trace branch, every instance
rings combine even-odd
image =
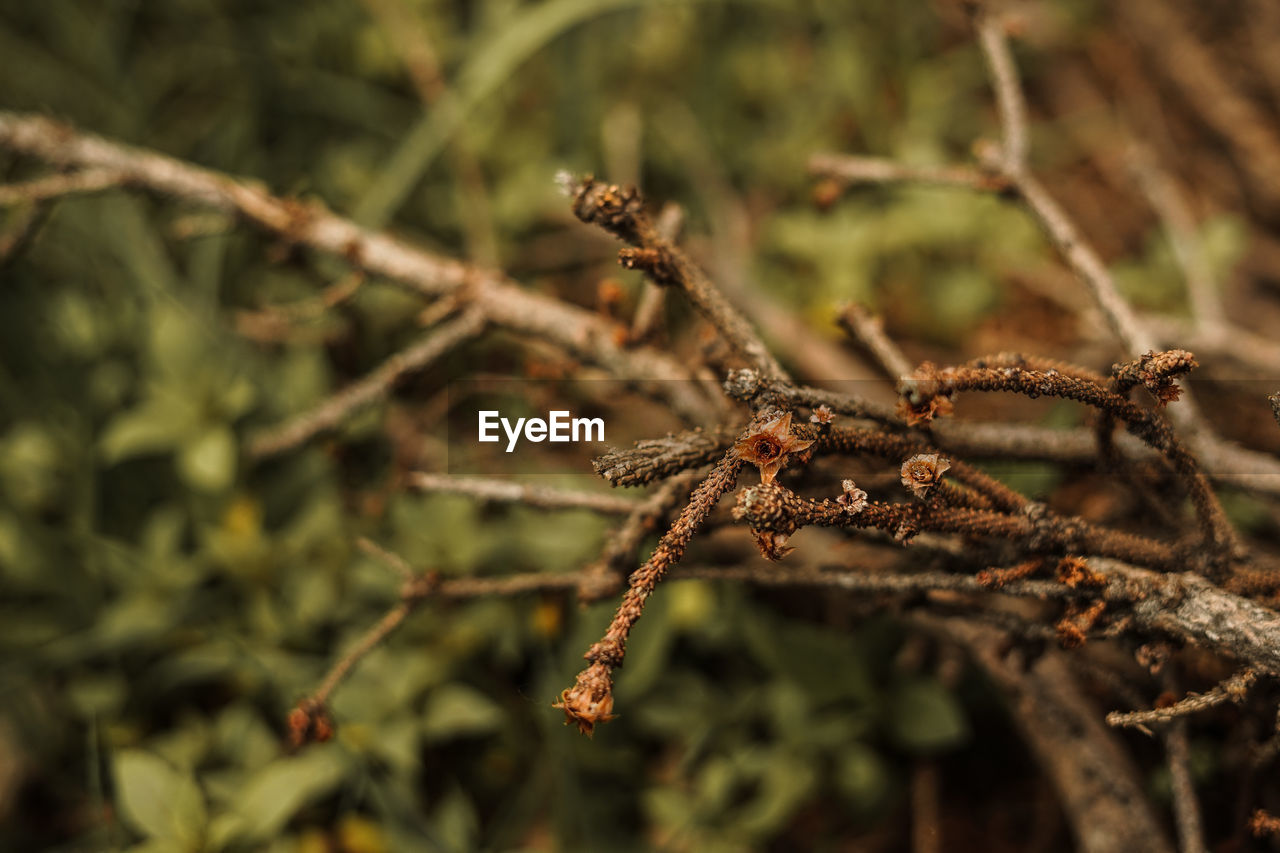
[[[746,318],[732,305],[688,256],[661,233],[644,209],[643,200],[636,189],[603,184],[588,176],[579,181],[566,176],[566,186],[573,201],[573,212],[581,221],[600,226],[632,246],[618,254],[623,267],[642,270],[656,285],[676,287],[684,292],[697,311],[708,320],[735,351],[750,364],[770,378],[786,379],[787,375]]]
[[[1088,853],[1126,853],[1136,850],[1164,853],[1172,850],[1145,796],[1137,769],[1113,733],[1104,727],[1068,665],[1065,652],[1052,651],[1029,660],[1009,651],[1005,633],[961,619],[941,618],[922,613],[913,615],[912,620],[964,645],[977,664],[1004,693],[1009,710],[1022,736],[1055,787],[1079,849]]]
[[[645,602],[671,567],[680,560],[693,536],[723,495],[735,486],[741,462],[735,449],[730,449],[693,493],[688,504],[664,536],[647,562],[632,575],[630,585],[604,637],[590,648],[584,657],[592,663],[579,674],[573,686],[562,693],[560,702],[554,705],[564,711],[567,723],[575,723],[581,732],[591,734],[596,724],[612,719],[612,671],[623,663],[627,637],[642,613]]]
[[[298,446],[319,433],[336,427],[355,412],[387,396],[395,383],[405,375],[422,369],[464,341],[477,335],[484,329],[484,318],[479,312],[471,310],[427,333],[419,342],[393,355],[364,377],[325,399],[308,411],[292,418],[284,423],[258,432],[249,438],[248,452],[251,457],[260,459],[287,451]]]
[[[980,9],[977,21],[978,39],[991,76],[996,96],[1002,133],[1001,160],[1001,172],[1012,181],[1026,172],[1029,147],[1026,103],[1019,77],[1006,36],[1005,22],[998,17]]]
[[[638,440],[631,449],[613,449],[592,461],[595,472],[614,486],[638,486],[669,477],[687,470],[699,468],[712,463],[731,446],[738,432],[723,428],[710,431],[695,429],[657,439]]]
[[[969,167],[917,167],[907,166],[888,159],[821,153],[811,156],[808,166],[809,173],[814,176],[834,179],[846,185],[896,183],[906,182],[937,186],[987,190],[998,190],[1004,186],[1003,180]]]
[[[0,206],[9,206],[22,203],[47,201],[69,195],[91,194],[122,186],[126,179],[125,174],[109,169],[86,169],[65,174],[52,175],[17,184],[0,185]]]
[[[550,342],[666,400],[681,417],[697,424],[711,419],[709,402],[698,391],[685,364],[670,356],[650,348],[625,349],[615,339],[613,324],[592,312],[528,290],[499,274],[427,252],[382,233],[368,230],[332,213],[318,202],[275,197],[256,183],[245,182],[156,153],[108,141],[45,117],[0,111],[0,148],[33,157],[61,168],[106,170],[121,174],[126,184],[158,195],[174,197],[239,216],[244,220],[288,242],[342,258],[353,267],[393,280],[430,297],[454,296],[478,309],[486,322]]]
[[[1166,707],[1128,712],[1113,711],[1107,715],[1106,722],[1113,727],[1133,727],[1143,729],[1151,724],[1167,723],[1188,715],[1198,713],[1228,702],[1241,702],[1260,674],[1255,669],[1243,669],[1204,694],[1190,694],[1181,700]]]
[[[642,503],[610,495],[529,485],[502,480],[474,477],[462,478],[424,472],[410,472],[405,480],[410,487],[421,491],[462,495],[488,502],[517,503],[536,508],[552,510],[569,509],[587,509],[604,514],[617,515],[629,515],[641,508]]]
[[[837,322],[842,329],[867,352],[872,356],[888,378],[895,382],[912,372],[914,364],[910,362],[894,342],[885,333],[881,319],[871,314],[864,305],[853,303],[844,307],[838,314]]]

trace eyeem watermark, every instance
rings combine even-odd
[[[548,418],[517,418],[514,422],[504,417],[496,410],[480,410],[478,414],[478,441],[484,443],[496,443],[502,440],[499,429],[504,433],[507,441],[505,452],[512,454],[521,438],[534,443],[545,441],[557,443],[604,441],[604,418],[574,418],[568,410],[555,410],[548,412]]]

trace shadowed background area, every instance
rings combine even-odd
[[[585,463],[573,474],[543,446],[521,447],[518,483],[572,489],[579,499],[464,493],[416,472],[443,473],[462,415],[449,401],[460,380],[531,380],[528,409],[624,418],[626,435],[659,436],[746,409],[711,395],[735,359],[683,299],[616,265],[617,240],[574,219],[557,171],[641,185],[652,209],[797,378],[893,404],[893,385],[833,321],[844,303],[866,304],[914,365],[1016,350],[1106,369],[1128,358],[1101,313],[1023,207],[999,192],[843,177],[818,155],[859,154],[919,169],[982,162],[1002,132],[989,78],[963,3],[323,0],[299,5],[206,0],[55,0],[0,7],[0,110],[40,115],[261,185],[305,222],[316,202],[362,225],[587,310],[607,347],[693,369],[687,391],[593,390],[609,372],[525,314],[508,323],[360,268],[360,262],[185,197],[140,192],[109,172],[69,174],[0,145],[0,849],[9,850],[448,851],[1079,850],[1078,829],[1010,712],[1029,691],[982,633],[957,638],[934,622],[953,600],[908,596],[685,579],[659,588],[631,639],[616,690],[618,719],[584,739],[552,707],[616,608],[616,588],[594,595],[576,581],[502,591],[465,582],[642,563],[684,496],[610,489]],[[1194,350],[1201,366],[1188,383],[1212,429],[1261,453],[1280,452],[1280,430],[1264,397],[1280,384],[1280,100],[1280,5],[1258,0],[1207,10],[1187,1],[1012,3],[1007,20],[1029,105],[1030,167],[1078,224],[1157,343]],[[1180,764],[1200,794],[1205,836],[1221,850],[1271,849],[1248,833],[1253,806],[1280,807],[1270,772],[1275,690],[1263,681],[1248,698],[1193,721]],[[1145,533],[1169,529],[1113,471],[1012,459],[985,459],[983,469],[1060,512]],[[331,695],[332,739],[293,750],[287,714],[407,588],[363,536],[456,587],[425,602]],[[1046,656],[1044,680],[1075,678],[1088,714],[1150,706],[1171,687],[1124,643],[1100,639],[1067,659]],[[1280,542],[1279,487],[1244,489],[1229,478],[1219,494],[1231,522],[1263,553]],[[1087,422],[1078,405],[995,396],[957,401],[957,416],[1068,428]],[[1120,732],[1138,786],[1173,839],[1172,777],[1159,740]],[[768,568],[747,536],[729,528],[728,501],[685,559],[697,568]],[[800,565],[884,570],[893,551],[809,530],[796,536]],[[1231,665],[1193,649],[1179,658],[1179,696],[1229,677]],[[857,468],[867,489],[897,487],[895,470]],[[647,499],[658,517],[615,531]],[[824,497],[849,473],[830,465]]]

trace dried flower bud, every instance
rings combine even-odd
[[[842,483],[843,493],[835,500],[843,507],[845,512],[852,515],[861,512],[868,504],[868,495],[864,490],[857,488],[855,482],[851,479],[844,479]]]
[[[325,742],[331,739],[335,733],[336,727],[328,710],[323,704],[312,699],[305,699],[289,713],[288,724],[290,743],[296,749],[308,743]]]
[[[609,667],[597,661],[581,673],[574,686],[563,691],[558,702],[551,706],[564,711],[567,724],[575,724],[581,733],[592,736],[596,725],[615,719],[611,712],[613,708],[612,683]]]
[[[951,466],[949,460],[936,453],[914,455],[903,463],[901,470],[901,481],[917,498],[924,499],[935,484],[939,482],[944,474]]]
[[[787,545],[790,535],[782,532],[756,529],[752,528],[752,532],[762,556],[771,561],[778,561],[795,550],[792,546]]]
[[[834,414],[829,407],[824,404],[814,409],[808,420],[812,423],[823,425],[830,424],[834,419]]]
[[[954,409],[953,401],[947,396],[937,395],[925,398],[919,403],[914,403],[905,397],[897,403],[897,414],[905,419],[908,426],[915,426],[932,421],[935,417],[951,415]]]
[[[771,483],[779,470],[785,465],[789,455],[807,449],[813,444],[813,440],[801,440],[791,434],[792,413],[787,413],[770,421],[735,444],[735,449],[742,460],[753,463],[759,468],[762,483]]]
[[[1056,575],[1057,581],[1071,588],[1077,588],[1083,586],[1100,588],[1108,585],[1105,576],[1092,569],[1083,557],[1075,556],[1070,556],[1062,559],[1057,566]]]

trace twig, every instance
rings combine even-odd
[[[418,342],[406,349],[393,355],[364,377],[327,398],[310,410],[274,427],[261,431],[250,438],[248,446],[249,456],[259,459],[281,453],[298,446],[319,433],[334,428],[359,409],[375,402],[389,394],[393,385],[406,374],[420,370],[466,340],[479,334],[484,326],[483,314],[471,310],[431,331]]]
[[[711,415],[710,405],[690,379],[689,369],[673,357],[648,348],[623,348],[614,338],[612,324],[592,312],[528,290],[501,275],[413,247],[382,232],[372,231],[330,212],[318,202],[275,197],[256,184],[241,181],[146,150],[115,143],[45,117],[0,111],[0,147],[66,168],[108,170],[122,174],[127,185],[156,194],[171,196],[237,215],[286,241],[339,257],[370,274],[386,277],[428,296],[457,296],[478,310],[489,323],[550,342],[666,400],[678,415],[690,422],[702,423]]]
[[[1280,137],[1271,118],[1254,104],[1208,49],[1193,36],[1190,26],[1176,6],[1149,0],[1130,0],[1116,7],[1130,22],[1129,32],[1160,60],[1157,64],[1209,126],[1231,146],[1235,155],[1233,161],[1247,176],[1246,194],[1256,194],[1272,213],[1280,209]]]
[[[1280,392],[1269,395],[1268,397],[1273,413],[1273,415],[1278,425],[1280,425]]]
[[[695,429],[657,439],[640,440],[630,449],[614,449],[592,461],[595,472],[614,486],[638,486],[669,477],[687,470],[699,468],[712,463],[733,443],[739,431],[724,428],[710,431]]]
[[[1042,768],[1053,782],[1064,814],[1073,830],[1076,849],[1090,853],[1126,853],[1133,850],[1161,853],[1172,850],[1145,796],[1138,771],[1113,733],[1100,724],[1097,712],[1069,668],[1065,651],[1051,651],[1031,659],[1009,650],[1005,633],[964,619],[940,618],[920,611],[911,615],[911,622],[963,644],[971,656],[1003,694],[1014,722]]]
[[[1109,725],[1117,727],[1134,727],[1143,728],[1153,724],[1169,722],[1184,716],[1200,712],[1231,701],[1240,702],[1260,675],[1255,669],[1249,668],[1238,672],[1204,694],[1191,694],[1174,704],[1167,707],[1127,712],[1114,711],[1108,714],[1106,720]]]
[[[730,346],[751,365],[771,379],[786,379],[787,375],[746,318],[723,295],[692,260],[672,242],[662,235],[644,209],[643,199],[635,188],[623,188],[598,182],[589,176],[579,180],[566,177],[566,186],[573,201],[573,212],[582,221],[600,226],[633,247],[620,251],[619,260],[623,266],[641,270],[658,285],[676,287],[683,291],[693,305],[716,329]]]
[[[1006,35],[1005,21],[985,10],[978,10],[977,33],[984,57],[986,59],[995,90],[1002,134],[1001,159],[1001,170],[1010,180],[1016,180],[1026,172],[1029,147],[1026,102]]]
[[[1200,809],[1189,764],[1190,754],[1187,731],[1187,722],[1185,718],[1179,718],[1173,722],[1165,733],[1165,742],[1173,799],[1173,808],[1180,846],[1181,853],[1209,853],[1205,844]]]
[[[410,472],[406,478],[407,485],[416,490],[468,496],[482,501],[512,503],[517,503],[540,509],[587,509],[604,514],[629,515],[642,507],[639,502],[610,495],[529,485],[507,481],[476,477],[462,478],[424,472]]]
[[[46,201],[31,205],[19,210],[12,218],[13,220],[0,236],[0,269],[7,267],[31,242],[49,216],[53,208],[53,202]]]
[[[1130,563],[1170,570],[1180,567],[1184,559],[1175,548],[1152,540],[1092,525],[1078,519],[1057,517],[1046,513],[1036,518],[981,510],[928,505],[869,502],[853,511],[836,501],[803,498],[776,483],[761,484],[741,491],[734,514],[754,528],[787,536],[806,526],[883,530],[905,540],[922,531],[958,534],[985,539],[999,539],[1019,543],[1026,553],[1088,554],[1115,558]]]
[[[921,758],[912,771],[911,781],[912,853],[940,853],[943,849],[940,828],[939,789],[939,770],[936,762]]]
[[[812,409],[825,406],[834,413],[899,425],[904,423],[893,408],[857,395],[832,391],[770,379],[754,369],[746,368],[729,371],[723,386],[729,396],[756,406],[771,405],[789,409],[799,406]]]
[[[578,588],[579,602],[591,603],[615,594],[620,587],[627,569],[634,567],[635,555],[644,539],[681,499],[685,498],[695,479],[696,469],[682,472],[660,485],[648,499],[636,504],[621,526],[608,537],[600,557],[583,570],[584,579]]]
[[[126,177],[123,173],[110,169],[99,169],[90,168],[65,174],[52,175],[14,184],[0,185],[0,206],[9,206],[26,202],[40,202],[71,195],[89,194],[119,187],[126,183]]]
[[[1003,391],[1018,393],[1033,397],[1048,396],[1074,400],[1094,408],[1125,424],[1130,431],[1166,457],[1189,489],[1205,539],[1227,555],[1236,548],[1235,533],[1193,455],[1184,447],[1164,420],[1139,407],[1117,392],[1105,388],[1092,377],[1074,375],[1053,370],[1023,369],[1011,363],[992,368],[982,359],[959,367],[939,369],[927,363],[902,382],[903,407],[909,422],[926,422],[951,410],[950,394],[960,390]],[[1140,359],[1131,370],[1129,365],[1118,366],[1114,371],[1118,376],[1143,375],[1147,365],[1171,363],[1177,371],[1195,366],[1188,353],[1169,352]],[[1169,376],[1152,377],[1153,392],[1160,394],[1163,403],[1175,396]]]
[[[632,575],[630,585],[604,637],[590,648],[584,657],[592,663],[578,675],[573,687],[563,692],[556,706],[564,711],[567,723],[575,723],[582,732],[591,734],[596,724],[612,719],[612,671],[623,662],[627,637],[642,613],[646,601],[671,566],[679,561],[693,536],[722,496],[735,486],[741,462],[735,449],[730,449],[697,488],[676,521],[662,538],[649,561]]]
[[[999,189],[1005,181],[969,167],[947,167],[907,166],[889,159],[820,153],[810,157],[808,168],[810,175],[834,179],[848,185],[910,182],[928,185],[959,187],[984,190]]]
[[[634,314],[629,337],[632,343],[644,341],[653,334],[662,317],[667,289],[646,276],[642,293]],[[662,207],[656,219],[654,226],[663,239],[673,243],[678,239],[683,225],[685,211],[677,204],[669,202]]]
[[[1129,157],[1130,166],[1138,181],[1139,186],[1162,222],[1168,242],[1186,281],[1189,303],[1195,324],[1211,332],[1220,329],[1225,321],[1221,299],[1193,217],[1185,199],[1170,176],[1158,168],[1154,154],[1141,144],[1134,144]]]
[[[837,322],[848,335],[873,357],[887,377],[895,381],[911,373],[914,366],[891,339],[885,334],[882,321],[870,313],[864,305],[854,303],[846,306],[839,312]]]

